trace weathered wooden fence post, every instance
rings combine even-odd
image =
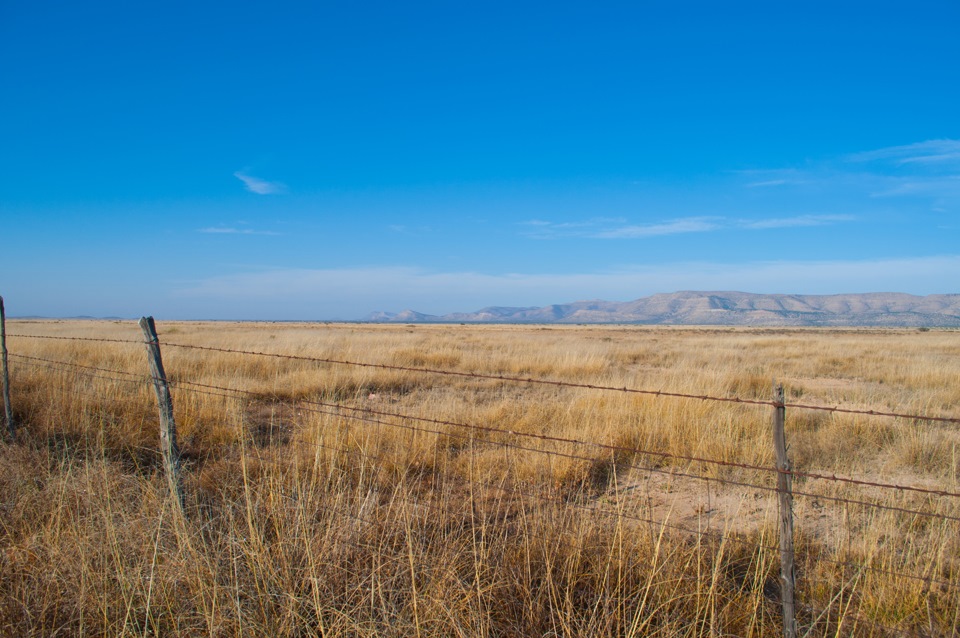
[[[5,420],[9,438],[12,442],[15,438],[15,425],[13,420],[10,394],[8,364],[8,356],[6,344],[5,321],[5,313],[3,299],[0,295],[0,357],[2,369],[2,390],[4,406]]]
[[[160,441],[162,458],[169,488],[182,510],[184,506],[184,499],[180,482],[180,454],[177,442],[172,400],[163,366],[158,338],[153,317],[143,317],[138,321],[144,335],[154,388],[158,402],[160,418]]]
[[[781,579],[781,592],[783,616],[783,634],[785,638],[797,638],[797,631],[795,612],[795,580],[792,493],[792,477],[790,464],[788,460],[784,429],[785,421],[784,386],[775,384],[774,392],[773,436],[777,466],[777,489],[779,500]]]

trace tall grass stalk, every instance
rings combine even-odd
[[[955,332],[540,326],[401,326],[177,323],[159,325],[183,454],[186,510],[180,514],[166,490],[157,442],[156,405],[145,381],[68,366],[75,364],[147,376],[141,345],[32,339],[17,334],[138,340],[135,323],[14,321],[9,323],[13,402],[21,440],[0,450],[0,635],[557,636],[764,636],[780,632],[777,539],[771,473],[684,460],[696,457],[771,467],[769,413],[765,408],[176,348],[176,343],[322,358],[745,398],[766,398],[772,377],[785,383],[789,401],[955,416],[960,400],[960,347]],[[794,488],[821,496],[796,498],[799,624],[806,636],[951,635],[959,630],[960,535],[955,521],[832,501],[832,497],[960,516],[958,499],[797,477]],[[795,410],[786,414],[791,460],[798,470],[955,491],[960,483],[957,427]],[[367,414],[359,421],[349,407],[433,419],[443,424]],[[619,451],[524,436],[572,439],[625,448]],[[205,389],[188,383],[233,388],[241,393]],[[18,355],[61,361],[53,367]]]

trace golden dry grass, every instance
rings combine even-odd
[[[780,633],[776,509],[770,472],[692,461],[688,457],[771,467],[770,408],[179,348],[180,344],[337,360],[741,398],[770,398],[773,378],[785,383],[788,401],[956,417],[960,403],[960,332],[932,330],[808,330],[550,326],[462,326],[161,322],[159,328],[184,458],[185,516],[174,508],[159,470],[156,409],[142,345],[17,337],[26,334],[76,338],[141,340],[134,322],[20,321],[8,323],[14,410],[22,429],[19,443],[3,447],[0,469],[0,631],[7,635],[652,636],[776,635]],[[948,635],[958,630],[960,551],[957,498],[797,477],[797,513],[799,624],[810,635]],[[791,409],[786,416],[791,460],[799,471],[960,492],[960,436],[956,425]],[[28,359],[23,356],[131,373],[130,378]],[[935,513],[932,517],[852,504],[851,500]],[[622,449],[563,443],[570,438]],[[189,383],[242,390],[237,394]]]

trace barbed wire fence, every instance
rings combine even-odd
[[[763,407],[771,408],[772,437],[778,441],[776,467],[523,431],[489,424],[443,419],[334,400],[306,399],[276,401],[277,409],[350,423],[362,423],[451,442],[454,446],[488,446],[502,450],[506,456],[513,453],[532,454],[590,464],[609,458],[615,478],[619,472],[631,472],[638,476],[694,481],[707,486],[738,487],[779,498],[780,543],[763,543],[732,530],[681,524],[647,506],[645,510],[625,497],[637,485],[613,487],[612,494],[600,494],[598,498],[575,498],[550,486],[524,484],[505,475],[497,479],[469,476],[471,488],[502,492],[525,501],[566,508],[584,515],[610,518],[636,526],[654,526],[659,530],[700,539],[714,538],[782,556],[780,596],[785,636],[797,636],[796,608],[803,613],[808,631],[832,611],[793,600],[795,567],[793,497],[898,516],[906,520],[939,523],[956,535],[960,519],[946,503],[960,498],[960,492],[921,485],[890,483],[796,469],[787,460],[783,429],[785,410],[807,410],[907,420],[912,423],[960,424],[960,418],[786,402],[781,391],[769,400],[716,396],[572,382],[550,379],[406,366],[165,342],[162,347],[328,365],[336,365],[523,384]],[[168,378],[159,360],[159,339],[150,319],[141,320],[145,340],[14,334],[14,338],[133,345],[150,351],[151,373],[144,374],[10,352],[8,356],[19,365],[52,370],[130,387],[153,387],[157,395],[161,425],[161,448],[169,489],[182,507],[185,501],[180,478],[179,452],[169,390],[171,386],[185,396],[206,395],[236,400],[263,401],[263,393],[221,385],[206,384],[176,377]],[[958,585],[956,564],[910,572],[907,559],[892,564],[889,556],[856,557],[815,555],[807,548],[808,558],[848,576],[869,573],[921,583],[929,591],[953,592]],[[320,441],[297,441],[333,456],[352,458],[376,468],[395,462],[382,454],[335,439],[332,443],[321,437]],[[5,412],[10,439],[14,436],[14,424],[8,395],[6,333],[2,334]],[[824,486],[871,489],[882,496],[853,498],[829,492]],[[413,493],[400,497],[427,512],[447,506]],[[373,523],[367,514],[348,505],[334,510],[361,523]],[[697,469],[705,466],[747,473],[748,479],[736,474],[717,478]],[[751,480],[748,476],[775,476],[777,486]],[[884,495],[914,495],[900,504]],[[257,461],[282,466],[286,461],[257,457]],[[796,489],[792,482],[800,478],[808,487]],[[255,447],[244,454],[256,454]],[[880,627],[895,633],[896,628]]]

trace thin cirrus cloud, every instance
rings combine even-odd
[[[767,219],[739,222],[741,227],[749,229],[766,229],[800,227],[806,227],[830,225],[845,222],[854,221],[857,217],[850,215],[814,215],[801,215],[792,217]]]
[[[626,224],[620,219],[616,225],[599,223],[595,220],[577,223],[569,222],[556,224],[541,220],[526,221],[524,225],[533,229],[526,233],[529,237],[540,239],[552,239],[562,237],[578,237],[598,239],[640,239],[688,233],[703,233],[729,229],[739,229],[757,230],[782,228],[822,226],[853,221],[857,218],[852,215],[826,214],[806,214],[795,216],[752,220],[717,217],[689,217],[648,224]]]
[[[246,190],[260,195],[277,194],[285,193],[287,189],[285,184],[278,182],[271,182],[251,175],[244,171],[238,171],[233,174],[244,183]]]
[[[752,188],[757,188],[777,186],[781,186],[786,185],[791,183],[790,180],[784,179],[772,179],[748,183],[745,187]]]
[[[905,145],[888,147],[849,155],[844,159],[850,162],[862,162],[891,161],[897,165],[912,164],[922,164],[926,165],[941,164],[960,164],[960,140],[948,139],[937,139]]]
[[[896,180],[892,180],[887,184],[885,189],[871,193],[871,197],[924,196],[938,198],[942,200],[955,200],[960,199],[960,175],[950,175],[945,177],[924,179],[914,178],[908,178]]]
[[[226,227],[219,226],[221,227],[210,227],[198,229],[197,232],[209,234],[240,235],[255,235],[278,236],[281,234],[273,231],[264,231],[244,228]]]
[[[574,237],[604,239],[619,239],[640,238],[697,232],[705,232],[717,229],[719,218],[703,217],[689,217],[648,224],[628,224],[626,220],[621,218],[596,218],[583,221],[565,222],[552,222],[539,219],[527,221],[520,224],[525,228],[524,235],[535,239],[553,239],[565,237]]]
[[[717,218],[705,217],[693,217],[671,220],[666,222],[651,224],[628,225],[617,228],[613,228],[590,234],[590,237],[601,239],[620,239],[641,238],[688,233],[707,232],[719,229],[721,226]]]
[[[810,176],[797,169],[754,169],[748,170],[734,171],[734,174],[743,176],[751,180],[743,185],[747,188],[754,189],[760,189],[787,186],[795,186],[807,184]]]
[[[886,172],[869,195],[873,197],[917,197],[932,200],[934,208],[944,210],[956,206],[960,201],[960,140],[938,139],[900,146],[889,147],[851,155],[846,158],[848,162],[876,166],[878,171]]]
[[[870,198],[900,198],[905,206],[914,206],[914,210],[948,211],[960,205],[960,139],[934,139],[910,144],[886,147],[810,162],[801,168],[757,169],[735,172],[744,179],[742,187],[755,191],[757,197],[765,196],[771,198],[772,205],[787,204],[803,201],[809,206],[823,207],[828,200],[844,199],[850,205],[863,207]],[[792,202],[775,199],[782,196],[777,189],[789,187]]]

